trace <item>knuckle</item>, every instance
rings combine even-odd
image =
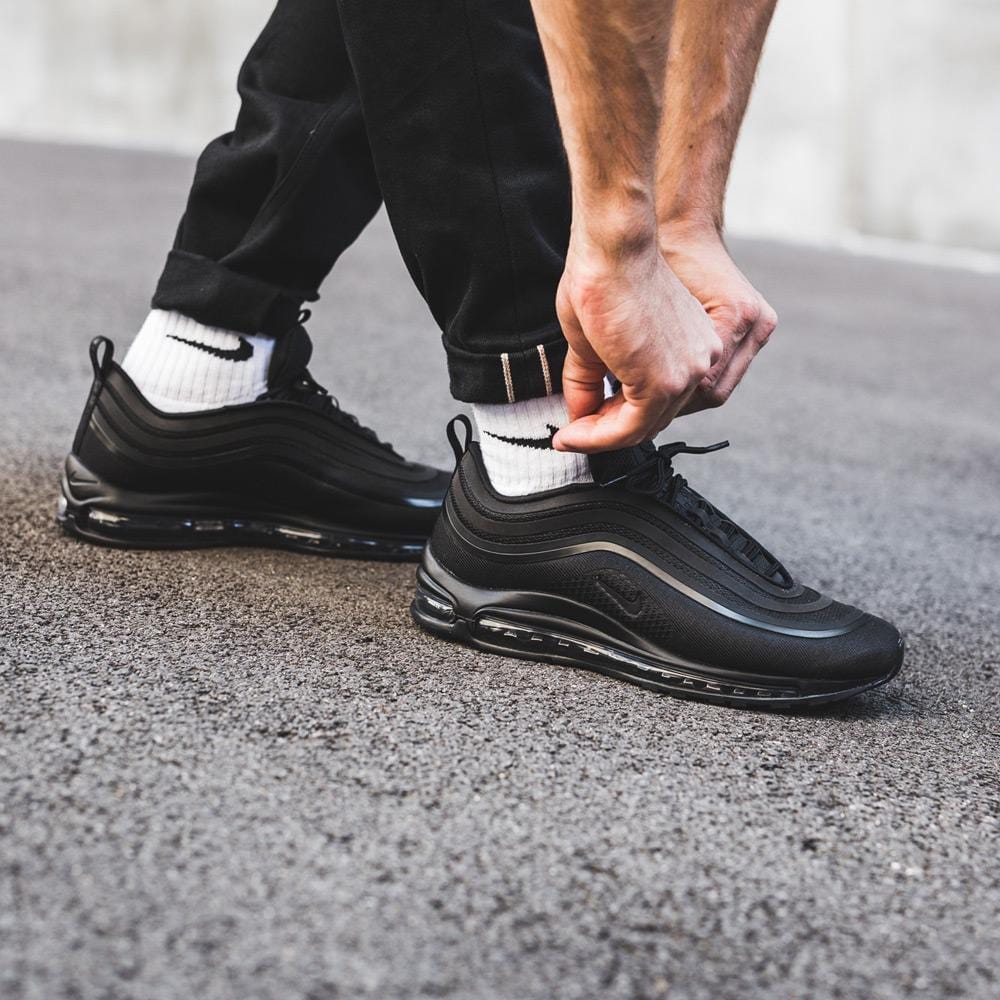
[[[713,332],[713,336],[710,341],[708,347],[708,362],[710,367],[722,358],[726,350],[726,346],[722,338],[717,332]]]
[[[748,330],[758,321],[761,315],[761,308],[760,303],[752,299],[743,299],[736,303],[736,315],[739,329],[745,333]]]
[[[708,376],[713,368],[714,362],[712,358],[701,358],[691,366],[691,371],[692,381],[696,382],[700,382]]]
[[[603,366],[589,363],[584,359],[567,355],[562,377],[564,383],[588,385],[603,381],[605,373]]]
[[[662,376],[657,382],[655,388],[655,395],[661,399],[671,399],[679,395],[685,390],[686,386],[682,385],[680,380],[674,373]]]
[[[768,343],[771,336],[774,331],[774,327],[766,328],[758,328],[755,332],[753,338],[758,348],[758,349],[763,347]]]
[[[712,386],[705,391],[706,400],[709,406],[715,408],[719,407],[728,401],[732,394],[732,388],[715,386]]]
[[[761,320],[758,324],[757,329],[757,338],[762,346],[768,340],[777,327],[778,321],[777,315],[772,310],[769,315],[762,316]]]
[[[703,376],[699,374],[699,368],[694,368],[683,374],[678,373],[672,381],[672,389],[671,396],[675,399],[687,393]]]

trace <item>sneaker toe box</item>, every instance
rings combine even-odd
[[[861,682],[869,680],[887,679],[895,674],[903,663],[904,641],[898,630],[888,621],[870,614],[865,614],[857,628],[836,640],[826,671],[828,677],[844,680],[855,680]]]

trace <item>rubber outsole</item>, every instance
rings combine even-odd
[[[307,523],[264,515],[205,509],[136,512],[102,503],[80,503],[75,500],[64,475],[56,519],[66,533],[79,539],[105,546],[128,549],[185,549],[245,546],[273,548],[332,557],[413,563],[420,559],[427,540],[421,537],[365,532],[343,526]]]
[[[411,605],[411,617],[420,627],[432,633],[486,652],[592,670],[670,696],[742,708],[801,708],[824,705],[854,697],[888,683],[901,670],[903,655],[902,641],[894,668],[883,676],[845,683],[734,675],[693,663],[670,660],[633,648],[578,622],[504,604],[491,603],[491,592],[483,591],[472,601],[473,589],[453,578],[427,553],[418,575],[416,595]]]

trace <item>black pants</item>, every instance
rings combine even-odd
[[[568,171],[545,65],[528,0],[281,0],[239,73],[242,109],[234,130],[211,143],[200,158],[185,214],[152,303],[156,308],[176,310],[204,323],[246,332],[280,332],[292,323],[303,302],[318,299],[318,288],[342,252],[354,241],[384,201],[405,263],[443,332],[454,396],[466,402],[501,402],[544,395],[558,386],[566,346],[553,307],[569,234],[570,206]]]

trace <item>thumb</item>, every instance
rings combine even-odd
[[[569,417],[573,421],[598,411],[604,403],[606,366],[595,355],[590,357],[582,356],[571,346],[568,350],[563,369],[562,384]]]

